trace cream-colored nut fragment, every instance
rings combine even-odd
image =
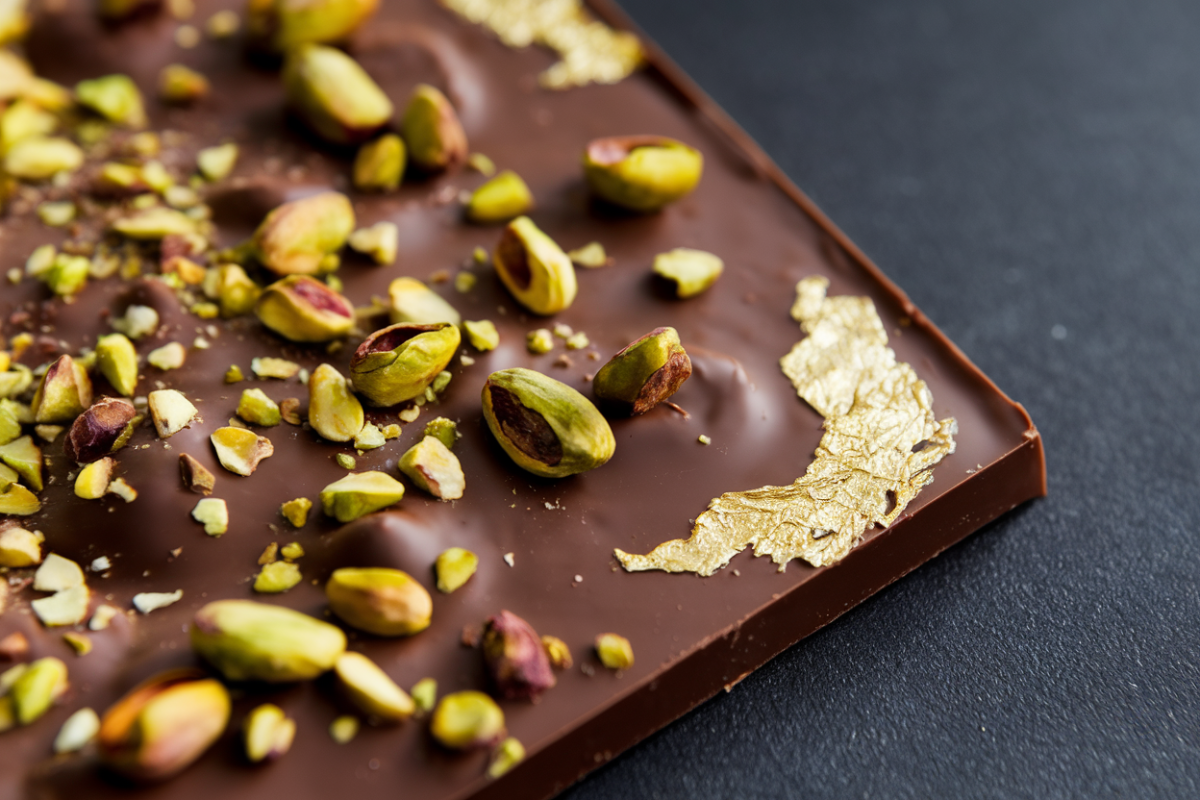
[[[179,390],[169,389],[151,391],[148,397],[148,407],[159,438],[169,438],[190,425],[198,416],[198,409]]]
[[[462,587],[476,572],[478,564],[478,556],[473,552],[460,547],[451,547],[442,552],[437,558],[435,564],[438,590],[444,593],[451,593]]]
[[[99,631],[107,629],[113,619],[121,613],[116,607],[106,604],[102,604],[96,608],[91,619],[88,624],[89,629],[93,631]]]
[[[395,262],[399,243],[399,230],[397,224],[383,220],[370,227],[357,230],[349,236],[348,243],[351,249],[369,256],[379,265],[390,265]]]
[[[215,486],[215,475],[192,456],[188,454],[181,454],[179,460],[182,483],[188,490],[198,494],[207,495],[211,494]]]
[[[57,592],[50,596],[31,601],[30,606],[41,622],[48,627],[78,625],[87,617],[90,595],[88,587],[82,585]]]
[[[345,523],[394,504],[403,498],[405,486],[384,473],[373,471],[349,475],[326,486],[320,494],[324,514]]]
[[[289,340],[300,342],[325,342],[348,334],[354,323],[354,306],[348,299],[322,282],[306,275],[290,275],[268,286],[262,293],[255,307],[255,314],[264,325]]]
[[[106,495],[116,467],[116,461],[110,457],[104,457],[85,466],[76,478],[73,490],[78,498],[89,500],[99,499]]]
[[[114,317],[110,323],[115,330],[133,340],[141,339],[154,333],[158,329],[160,320],[157,311],[152,307],[134,304],[129,306],[121,317]]]
[[[197,154],[197,168],[200,174],[207,180],[211,182],[217,182],[227,177],[231,174],[237,162],[239,154],[239,147],[233,143],[227,143],[202,149]]]
[[[58,755],[80,751],[94,739],[100,729],[100,718],[93,709],[84,707],[75,712],[65,721],[55,739],[53,746],[54,753]]]
[[[273,761],[288,752],[293,742],[296,730],[295,720],[288,717],[282,709],[273,704],[264,704],[256,707],[247,717],[243,728],[246,757],[252,763],[257,763]]]
[[[427,590],[405,572],[388,568],[343,568],[334,571],[326,584],[326,595],[332,611],[345,622],[353,627],[381,636],[410,636],[429,627],[432,611],[432,600]]]
[[[688,298],[700,294],[713,285],[723,272],[724,266],[722,259],[708,252],[685,248],[677,248],[666,253],[660,254],[655,257],[653,269],[654,273],[674,284],[676,293],[679,298]]]
[[[258,378],[268,378],[286,380],[296,376],[302,370],[298,363],[286,359],[271,357],[254,357],[251,363],[251,370]]]
[[[505,722],[503,712],[493,699],[484,693],[476,691],[463,691],[446,695],[438,704],[431,719],[430,732],[438,742],[449,749],[462,750],[491,746],[505,737]]]
[[[468,320],[462,323],[463,327],[472,346],[481,352],[487,352],[495,349],[499,344],[499,334],[494,323],[489,320],[472,321]]]
[[[540,355],[548,352],[553,349],[554,343],[554,339],[550,330],[546,328],[539,328],[527,333],[526,340],[526,345],[527,349],[531,354]]]
[[[36,391],[31,406],[37,423],[71,422],[91,405],[93,394],[92,384],[85,369],[68,355],[62,355],[46,371]]]
[[[392,280],[388,290],[390,305],[390,318],[392,323],[408,322],[422,324],[429,324],[447,322],[457,326],[461,321],[461,316],[447,301],[420,281],[409,277],[403,277]]]
[[[352,175],[355,188],[361,191],[377,191],[384,192],[393,191],[399,187],[403,176],[407,158],[407,151],[402,139],[394,134],[385,134],[372,142],[365,144],[359,149],[354,162]]]
[[[270,682],[291,682],[314,678],[332,668],[346,647],[346,635],[337,627],[291,609],[248,600],[224,600],[208,604],[197,613],[191,631],[191,641],[195,651],[230,680],[260,680]]]
[[[494,779],[500,777],[524,760],[526,752],[520,741],[513,737],[508,737],[498,745],[488,768],[488,776]]]
[[[300,497],[283,503],[280,510],[282,515],[296,528],[303,528],[307,522],[308,514],[312,507],[312,501],[304,497]]]
[[[260,389],[256,388],[243,390],[236,413],[242,419],[248,423],[268,427],[279,425],[282,420],[279,406]]]
[[[53,553],[47,556],[35,573],[33,587],[36,591],[45,592],[56,592],[83,586],[85,582],[85,574],[77,562]]]
[[[69,688],[68,669],[61,660],[51,657],[44,657],[33,662],[24,669],[14,683],[8,693],[12,699],[17,721],[24,726],[30,725],[47,712],[50,708]]]
[[[569,648],[563,640],[557,637],[549,635],[541,635],[541,642],[552,667],[559,670],[569,670],[573,664],[573,659]]]
[[[591,242],[580,248],[568,251],[567,255],[575,265],[591,269],[601,268],[610,265],[612,260],[607,254],[602,244],[598,242]]]
[[[596,195],[614,204],[639,212],[653,212],[689,194],[699,182],[703,168],[703,158],[699,151],[673,139],[656,136],[633,136],[598,139],[589,143],[583,156],[583,165],[588,184]]]
[[[0,567],[15,568],[22,568],[36,565],[42,563],[42,546],[43,538],[37,534],[19,527],[12,527],[0,531]]]
[[[37,206],[37,214],[42,223],[50,227],[64,227],[72,222],[76,218],[77,206],[71,201],[44,201]]]
[[[408,719],[416,709],[413,699],[377,665],[363,654],[356,652],[346,652],[339,657],[334,668],[341,689],[360,710],[369,716],[387,722],[399,722]]]
[[[252,475],[261,461],[271,456],[275,450],[270,440],[245,429],[232,427],[222,427],[211,433],[210,439],[222,466],[229,471],[242,476]]]
[[[466,206],[467,218],[473,222],[485,224],[503,222],[527,213],[533,208],[534,198],[528,187],[518,174],[510,170],[505,170],[476,189],[472,194]]]
[[[43,462],[41,449],[37,446],[29,436],[23,436],[6,444],[0,446],[0,460],[17,473],[22,481],[33,491],[39,491],[43,490],[42,466]],[[6,491],[10,492],[15,488],[21,488],[14,484],[9,486]],[[18,496],[14,496],[12,500],[17,500]]]
[[[179,105],[191,104],[209,94],[211,87],[209,81],[203,74],[184,65],[175,63],[163,67],[159,74],[158,89],[160,98],[167,103]]]
[[[426,436],[423,440],[408,450],[400,459],[398,467],[417,487],[442,500],[452,500],[461,498],[465,488],[465,477],[459,460],[440,440],[434,437]]]
[[[438,171],[465,161],[468,153],[467,139],[454,107],[441,91],[427,84],[421,84],[416,87],[405,112],[402,125],[402,135],[408,148],[410,159],[424,171]]]
[[[182,599],[183,595],[182,589],[174,592],[147,592],[135,594],[132,600],[132,604],[140,613],[145,614],[170,606]]]
[[[229,520],[228,509],[225,500],[216,498],[202,498],[196,505],[191,513],[192,519],[204,525],[205,531],[209,536],[219,536],[227,532]]]
[[[197,229],[197,222],[183,212],[175,209],[163,207],[151,207],[117,219],[110,225],[113,231],[128,238],[141,241],[157,241],[173,235],[184,236],[194,235]]]
[[[164,371],[181,368],[184,364],[187,356],[186,348],[178,342],[172,342],[152,350],[147,356],[147,362],[152,366]]]
[[[286,561],[295,561],[304,556],[305,552],[302,546],[297,542],[292,542],[280,548],[280,554]]]
[[[322,261],[342,248],[355,226],[355,214],[348,198],[337,192],[325,192],[282,204],[270,212],[255,232],[252,242],[255,251],[264,265],[277,275],[300,274],[315,274],[321,271]]]
[[[361,430],[365,421],[362,405],[351,391],[345,378],[330,364],[322,364],[313,371],[308,383],[309,397],[309,422],[317,433],[328,441],[339,442],[351,441]]]
[[[91,652],[93,648],[92,640],[87,635],[74,631],[69,631],[63,634],[63,640],[75,651],[77,656],[84,656]]]
[[[633,650],[628,639],[615,633],[605,633],[596,637],[595,648],[597,655],[601,662],[606,668],[614,670],[624,670],[632,667],[634,660]]]
[[[282,78],[288,103],[319,136],[336,144],[351,144],[368,139],[391,119],[394,110],[391,101],[364,69],[351,57],[340,50],[322,45],[309,44],[299,46],[288,54],[283,69]]]
[[[297,565],[286,561],[276,561],[265,565],[256,577],[253,587],[255,592],[264,593],[280,593],[285,592],[297,585],[303,579]]]
[[[331,723],[329,731],[332,739],[339,744],[347,744],[357,736],[360,728],[360,724],[357,718],[349,715],[343,715],[338,717]]]
[[[515,299],[533,313],[541,315],[550,315],[569,308],[577,293],[577,283],[573,265],[568,257],[557,244],[528,218],[521,216],[507,225],[493,253],[493,264],[501,280]]]
[[[207,271],[203,284],[205,295],[218,301],[220,315],[227,319],[252,312],[262,293],[261,287],[251,279],[239,264],[223,264]]]
[[[4,156],[4,168],[8,175],[19,179],[31,181],[41,181],[48,180],[60,172],[73,172],[83,165],[84,157],[82,150],[69,140],[63,138],[34,136],[23,139],[14,144]]]
[[[147,120],[140,90],[130,77],[120,74],[116,74],[83,81],[75,86],[76,99],[83,106],[97,113],[111,122],[128,127],[138,128],[146,126]]]

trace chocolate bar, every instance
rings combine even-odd
[[[0,795],[26,798],[338,796],[448,798],[551,796],[1002,513],[1046,491],[1041,440],[1024,410],[1004,395],[790,183],[752,142],[645,40],[645,68],[614,84],[569,87],[556,55],[541,47],[514,48],[432,0],[385,2],[348,48],[399,108],[419,83],[440,87],[455,104],[472,150],[524,178],[537,204],[530,217],[566,250],[600,241],[612,263],[578,271],[576,303],[546,319],[527,312],[473,251],[494,252],[502,227],[468,223],[457,199],[486,178],[463,167],[406,180],[395,193],[362,193],[348,187],[353,152],[319,141],[286,109],[277,64],[245,56],[243,36],[190,40],[180,21],[152,8],[118,24],[101,22],[85,2],[43,9],[24,43],[37,74],[66,86],[111,73],[128,74],[146,93],[151,129],[165,131],[162,163],[184,175],[200,149],[233,140],[240,153],[232,176],[201,187],[220,248],[236,248],[282,203],[332,189],[350,194],[359,226],[393,221],[401,232],[395,265],[378,266],[348,253],[338,273],[344,295],[362,307],[402,275],[425,280],[467,320],[492,320],[501,344],[487,353],[465,345],[449,367],[451,382],[392,442],[360,452],[289,424],[253,429],[270,440],[274,452],[244,478],[221,467],[208,437],[235,414],[243,387],[258,387],[276,401],[309,396],[297,377],[226,384],[231,364],[251,376],[253,359],[284,358],[310,373],[328,362],[347,375],[353,349],[289,343],[248,316],[212,320],[196,317],[162,281],[116,277],[92,281],[67,304],[30,278],[2,289],[5,336],[32,335],[21,360],[31,368],[90,347],[131,304],[155,308],[161,324],[139,353],[178,341],[188,349],[185,364],[170,371],[144,367],[138,392],[175,388],[196,404],[202,418],[165,440],[144,424],[114,458],[137,499],[84,500],[70,491],[80,467],[48,443],[42,509],[19,524],[46,534],[46,549],[85,565],[108,559],[86,577],[94,600],[122,610],[103,631],[86,631],[92,652],[77,657],[58,629],[44,627],[28,605],[45,594],[13,582],[0,624],[0,640],[18,631],[30,642],[25,661],[54,655],[68,665],[70,689],[43,718],[0,736]],[[425,716],[396,725],[365,725],[341,745],[328,732],[336,718],[358,713],[326,678],[279,685],[237,684],[230,724],[218,741],[180,775],[146,787],[103,768],[93,747],[56,759],[52,744],[69,715],[86,706],[102,714],[138,683],[170,669],[200,667],[187,632],[198,610],[216,599],[258,599],[327,619],[325,585],[333,570],[357,567],[400,568],[432,590],[432,621],[426,630],[398,640],[349,631],[350,649],[366,654],[405,689],[432,676],[441,693],[490,687],[483,657],[464,637],[505,609],[567,644],[575,661],[536,701],[502,700],[508,734],[522,742],[526,758],[500,777],[488,775],[493,751],[451,752],[432,739]],[[776,536],[818,562],[811,545],[839,541],[824,567],[770,548],[761,522],[689,575],[661,570],[685,562],[650,559],[667,542],[694,543],[716,499],[795,484],[829,447],[832,413],[779,364],[819,323],[824,302],[855,298],[882,360],[909,368],[932,398],[929,427],[943,438],[919,436],[906,480],[886,484],[879,524],[841,535],[814,524]],[[616,447],[609,462],[580,476],[549,480],[520,470],[497,444],[481,413],[480,393],[491,372],[516,367],[538,370],[591,397],[592,378],[613,353],[660,325],[676,328],[694,369],[671,400],[637,416],[610,417]],[[293,529],[278,509],[348,475],[336,456],[353,457],[355,470],[397,474],[397,463],[435,415],[455,420],[462,436],[454,448],[466,478],[462,499],[442,503],[411,485],[396,507],[343,525],[314,509],[305,526]],[[597,200],[588,191],[580,164],[585,145],[600,136],[669,136],[702,152],[705,172],[695,191],[657,214],[629,214]],[[101,239],[100,218],[81,215],[76,229],[42,226],[33,197],[15,196],[4,224],[3,270],[20,269],[38,245]],[[239,726],[253,708],[270,701],[297,722],[291,750],[268,765],[247,765]],[[650,270],[656,256],[684,246],[721,257],[726,270],[707,292],[681,300]],[[228,532],[212,538],[191,515],[199,499],[177,477],[183,453],[216,476],[212,496],[228,503]],[[180,60],[207,76],[213,91],[194,105],[170,108],[151,99],[162,66]],[[265,547],[299,542],[301,583],[269,597],[251,589]],[[433,563],[449,547],[464,547],[480,557],[476,575],[450,595],[434,590]],[[592,645],[605,632],[629,639],[634,664],[615,672],[599,662]],[[530,353],[526,334],[557,323],[586,334],[589,344],[574,350],[552,335],[549,353]],[[146,613],[134,610],[135,595],[181,592],[180,600]],[[607,2],[591,9],[617,30],[631,27]],[[394,407],[366,411],[379,427],[403,422]],[[811,308],[792,314],[798,284],[808,287]]]

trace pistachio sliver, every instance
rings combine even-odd
[[[345,523],[394,504],[404,497],[404,485],[382,472],[369,471],[361,473],[353,473],[325,487],[320,495],[324,514]]]
[[[367,657],[358,652],[346,652],[339,657],[334,668],[340,686],[352,702],[365,713],[374,718],[390,722],[400,722],[410,717],[416,709],[413,699],[377,665]]]
[[[710,253],[703,251],[686,248],[677,248],[655,257],[653,269],[655,274],[675,285],[676,295],[681,299],[695,296],[703,292],[713,285],[723,272],[724,266],[722,259]]]
[[[314,274],[320,271],[323,261],[342,247],[355,227],[355,214],[347,196],[334,192],[325,192],[283,204],[270,212],[254,234],[252,245],[259,258],[267,268],[279,275],[298,274]]]

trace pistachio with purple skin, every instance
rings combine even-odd
[[[523,618],[503,609],[499,614],[490,617],[485,626],[482,644],[482,651],[489,675],[498,695],[505,699],[535,699],[543,692],[553,687],[556,681],[548,656],[539,636]]]
[[[677,331],[671,327],[659,327],[628,345],[610,359],[595,376],[593,384],[596,397],[611,406],[631,415],[639,415],[648,411],[674,394],[691,374],[692,366],[689,357],[680,342]]]
[[[55,423],[72,421],[91,405],[93,394],[92,384],[85,369],[68,355],[62,355],[46,371],[36,391],[31,405],[36,423]]]
[[[350,362],[350,370],[355,389],[366,397],[373,405],[387,407],[419,396],[449,364],[462,340],[456,325],[443,322],[433,324],[401,323],[389,326],[373,333],[357,348]]]
[[[90,463],[121,449],[128,441],[140,419],[132,403],[122,398],[101,397],[73,422],[64,441],[64,451],[69,459],[78,463]]]
[[[355,318],[353,304],[345,297],[321,282],[306,275],[291,275],[270,285],[264,290],[255,307],[255,314],[264,325],[289,340],[299,342],[325,342],[347,334],[353,326]]]

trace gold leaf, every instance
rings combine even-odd
[[[791,485],[723,494],[698,518],[690,538],[665,542],[645,556],[614,551],[627,571],[661,570],[712,575],[750,545],[757,556],[770,556],[782,571],[794,557],[818,567],[838,562],[848,554],[871,525],[889,526],[933,478],[931,468],[954,451],[955,419],[935,420],[930,390],[907,363],[897,362],[872,301],[864,297],[827,297],[828,279],[814,276],[800,281],[792,314],[807,335],[780,363],[799,395],[825,418],[824,434],[806,474]]]

